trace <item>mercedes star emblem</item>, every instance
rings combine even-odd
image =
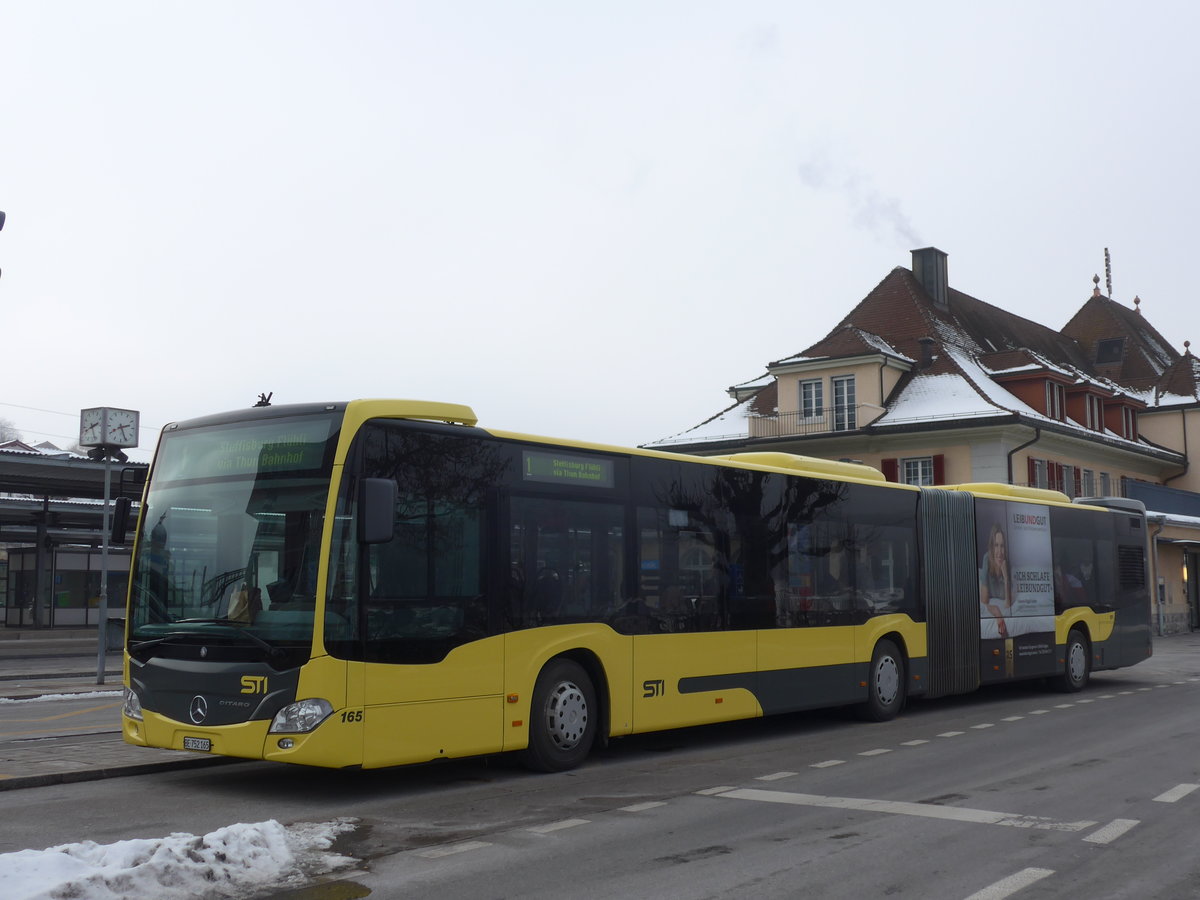
[[[199,695],[195,695],[190,702],[189,713],[190,719],[196,724],[201,724],[207,716],[208,708],[207,700]]]

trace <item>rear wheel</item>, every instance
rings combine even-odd
[[[529,744],[521,758],[528,768],[542,772],[564,771],[578,766],[587,756],[595,739],[597,724],[597,707],[594,688],[586,671],[575,661],[560,658],[552,661],[541,671],[535,686],[529,724]]]
[[[1058,681],[1058,686],[1061,691],[1070,693],[1079,692],[1087,685],[1090,677],[1090,652],[1087,640],[1079,629],[1074,629],[1069,633],[1065,650],[1065,664],[1064,669]]]
[[[904,660],[895,644],[889,640],[882,640],[875,647],[868,675],[868,700],[858,707],[859,717],[869,721],[886,721],[895,717],[904,706],[906,681]]]

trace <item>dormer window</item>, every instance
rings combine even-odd
[[[1063,420],[1065,415],[1065,389],[1063,385],[1052,381],[1046,381],[1046,415],[1055,420]]]
[[[1095,395],[1089,394],[1085,396],[1085,424],[1088,429],[1098,431],[1102,431],[1104,427],[1104,407],[1103,400]]]
[[[1137,411],[1130,407],[1126,406],[1122,408],[1122,431],[1125,438],[1132,440],[1136,440],[1138,436]]]
[[[1123,357],[1125,338],[1120,338],[1098,340],[1096,347],[1096,365],[1104,364],[1119,363]]]

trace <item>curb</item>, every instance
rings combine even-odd
[[[0,793],[13,790],[92,781],[120,777],[143,775],[165,770],[181,770],[214,766],[249,761],[231,757],[199,757],[195,759],[182,759],[90,769],[65,771],[26,776],[17,776],[0,781]]]

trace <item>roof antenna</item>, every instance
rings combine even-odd
[[[1105,265],[1106,273],[1106,281],[1107,295],[1111,300],[1113,296],[1112,288],[1111,265],[1111,260],[1109,250],[1108,248],[1104,248]]]
[[[273,391],[268,393],[260,393],[257,401],[253,406],[253,408],[268,407],[272,404],[270,402],[273,395]]]

